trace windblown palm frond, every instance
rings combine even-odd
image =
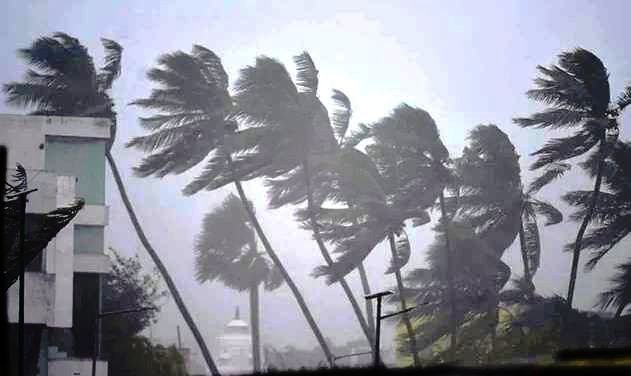
[[[342,91],[333,89],[333,93],[332,98],[337,108],[334,112],[331,121],[339,144],[342,144],[347,131],[349,127],[350,119],[352,114],[351,103],[349,98]]]
[[[24,243],[24,250],[23,255],[26,266],[37,257],[45,249],[48,244],[78,213],[84,207],[84,201],[80,199],[65,207],[61,207],[51,212],[44,214],[27,213],[25,220],[26,229]],[[4,207],[6,220],[5,219],[4,237],[4,248],[6,251],[6,269],[2,271],[4,283],[3,288],[6,291],[18,278],[20,273],[19,260],[20,251],[19,246],[19,238],[20,230],[18,225],[21,214],[17,198],[6,202]]]
[[[599,300],[598,305],[600,309],[605,310],[611,307],[616,310],[616,316],[620,316],[628,305],[631,304],[631,262],[621,263],[616,267],[617,271],[616,275],[610,281],[612,286],[607,290],[603,292],[599,295]]]
[[[591,258],[586,264],[586,268],[590,270],[594,268],[600,260],[604,256],[624,238],[631,232],[631,144],[618,142],[606,161],[606,167],[603,173],[603,183],[608,192],[600,192],[592,216],[598,222],[597,226],[588,231],[581,243],[581,249],[588,249],[593,251]],[[576,212],[572,214],[572,219],[578,220],[584,217],[589,209],[592,198],[592,191],[572,191],[563,196],[564,201],[576,208]],[[566,249],[574,249],[575,243],[567,244]]]
[[[158,113],[148,117],[140,117],[141,126],[149,131],[147,135],[136,137],[127,143],[127,147],[133,147],[149,153],[134,170],[137,175],[142,177],[151,176],[163,177],[169,174],[180,174],[195,166],[215,152],[221,147],[226,148],[226,137],[234,135],[237,125],[230,117],[234,110],[231,96],[228,92],[227,77],[220,60],[213,52],[201,46],[195,45],[190,54],[180,51],[162,55],[158,60],[158,67],[152,68],[147,75],[149,79],[158,85],[147,98],[135,100],[132,104]],[[213,178],[222,173],[227,174],[228,167],[225,163],[221,165],[224,170],[216,175],[206,174],[196,179],[197,190],[215,184]],[[213,167],[220,166],[214,162]],[[228,147],[225,153],[231,152]]]

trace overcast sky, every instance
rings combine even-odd
[[[20,79],[26,68],[14,52],[44,34],[62,30],[82,40],[100,65],[103,54],[99,37],[115,39],[125,47],[121,77],[115,84],[112,92],[120,119],[114,153],[145,231],[167,265],[212,349],[216,351],[215,339],[238,305],[247,315],[247,298],[217,285],[199,285],[193,278],[192,245],[203,215],[219,203],[232,188],[185,197],[179,192],[198,170],[176,177],[141,179],[132,176],[131,169],[142,154],[122,147],[131,137],[142,134],[137,119],[139,110],[126,104],[149,93],[152,86],[145,76],[160,54],[177,50],[189,51],[193,43],[204,45],[219,54],[233,82],[238,70],[262,54],[281,59],[293,73],[292,57],[306,49],[313,57],[320,72],[320,97],[328,105],[331,88],[341,89],[351,98],[354,113],[352,123],[376,121],[402,102],[428,110],[440,126],[441,135],[453,155],[459,155],[470,129],[479,124],[495,123],[509,135],[521,156],[522,176],[526,181],[533,176],[527,170],[532,152],[554,133],[521,129],[510,122],[513,117],[524,116],[541,107],[525,98],[524,92],[532,87],[536,64],[551,64],[559,52],[578,46],[593,50],[608,67],[614,97],[631,79],[631,44],[626,38],[631,4],[624,1],[425,1],[396,2],[280,1],[75,1],[5,0],[5,9],[0,12],[0,22],[6,30],[0,34],[0,83]],[[266,210],[265,191],[259,182],[245,184],[269,237],[302,290],[325,335],[340,343],[362,336],[339,285],[329,286],[308,276],[312,269],[323,261],[312,238],[292,221],[292,209]],[[308,348],[316,344],[287,287],[262,296],[262,341]],[[570,257],[560,249],[576,235],[577,223],[567,223],[542,230],[543,248],[542,265],[534,281],[540,292],[548,295],[566,292]],[[107,201],[111,209],[106,244],[126,254],[139,253],[147,266],[151,265],[132,229],[111,178],[107,184]],[[597,293],[604,287],[612,267],[629,245],[626,241],[592,273],[580,273],[574,301],[582,308],[591,308]],[[370,280],[376,290],[394,285],[393,276],[383,276],[388,260],[386,249],[380,245],[367,260]],[[175,341],[176,325],[184,326],[172,304],[167,304],[151,334],[164,341]],[[423,265],[425,249],[433,237],[428,225],[420,229],[410,229],[413,256],[407,269]],[[591,188],[588,180],[576,173],[542,192],[542,197],[556,203],[565,190]],[[503,257],[517,275],[522,272],[516,243]],[[19,109],[0,104],[0,112],[21,113]],[[628,137],[627,115],[623,118],[621,138]],[[358,277],[349,278],[361,302]],[[192,337],[184,330],[186,344],[193,345]]]

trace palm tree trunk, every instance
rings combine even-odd
[[[420,367],[420,361],[418,354],[417,346],[413,328],[407,312],[402,313],[402,319],[405,325],[408,334],[410,351],[415,367]],[[395,268],[395,273],[397,286],[401,300],[401,310],[407,310],[407,305],[404,293],[404,287],[400,270],[399,268]],[[388,236],[390,247],[393,259],[397,259],[396,245],[393,233],[389,233]]]
[[[113,176],[125,207],[138,237],[162,276],[182,316],[192,333],[201,351],[207,365],[210,371],[213,375],[220,375],[215,363],[203,338],[178,291],[176,286],[164,264],[163,264],[154,248],[150,244],[140,224],[127,194],[121,177],[111,152],[108,149],[105,154]]]
[[[369,329],[371,333],[375,333],[375,327],[373,306],[371,300],[365,299],[366,318],[368,322]],[[370,286],[368,280],[366,271],[363,262],[359,264],[358,269],[363,290],[364,295],[370,295],[371,293]]]
[[[331,367],[334,365],[334,358],[326,341],[312,315],[301,293],[276,253],[273,249],[258,220],[255,213],[248,200],[241,183],[239,180],[234,180],[235,187],[242,202],[260,240],[269,256],[272,260],[275,266],[278,267],[285,281],[292,292],[308,324],[313,332]]]
[[[313,198],[313,193],[311,187],[311,182],[309,170],[308,161],[304,161],[303,164],[306,180],[307,192],[307,207],[309,219],[316,242],[324,259],[329,266],[333,265],[334,261],[331,257],[319,231],[319,225],[315,218]],[[374,349],[374,342],[372,333],[371,333],[361,310],[345,278],[340,278],[339,282],[343,289],[353,309],[361,328],[365,335],[370,345],[371,349]]]
[[[250,300],[250,319],[251,325],[252,347],[253,371],[255,373],[261,372],[261,359],[260,336],[259,313],[259,284],[256,283],[251,287],[249,296]]]
[[[601,150],[597,151],[601,154],[591,200],[586,214],[582,222],[576,237],[573,253],[569,283],[568,287],[567,300],[568,305],[571,309],[574,294],[581,247],[581,243],[585,232],[594,212],[598,199],[602,182],[602,178],[605,161],[605,143],[604,138],[600,143]]]
[[[442,221],[445,228],[445,244],[447,257],[446,268],[448,290],[450,311],[449,326],[451,335],[450,338],[450,349],[449,353],[450,361],[455,361],[455,355],[457,343],[456,340],[457,328],[456,319],[455,298],[455,294],[452,271],[453,263],[450,244],[449,230],[450,224],[450,220],[447,215],[445,206],[444,191],[441,189],[439,197]]]
[[[525,233],[523,223],[523,218],[520,217],[519,242],[520,240],[521,253],[524,270],[524,277],[526,281],[532,282],[531,277],[526,249],[526,244]]]

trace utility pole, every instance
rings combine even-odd
[[[380,344],[381,320],[402,314],[410,311],[416,308],[417,306],[412,307],[396,312],[388,314],[381,316],[382,302],[382,298],[385,296],[391,295],[394,293],[391,291],[384,291],[382,292],[376,293],[364,296],[366,300],[377,299],[376,322],[375,344],[374,348],[373,365],[376,368],[381,367],[382,365],[380,357]]]
[[[19,192],[11,195],[7,195],[7,198],[17,198],[19,206],[19,210],[20,214],[19,219],[19,241],[18,246],[19,248],[18,263],[20,271],[19,278],[19,293],[18,316],[18,376],[24,376],[24,327],[25,323],[24,316],[25,294],[25,266],[26,268],[24,253],[26,230],[26,204],[28,201],[27,196],[32,193],[38,190],[36,189],[31,189],[23,192]]]
[[[177,331],[178,349],[179,350],[183,349],[182,348],[181,335],[180,331],[180,327],[178,324],[176,327]]]

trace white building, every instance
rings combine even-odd
[[[239,308],[236,307],[234,318],[227,324],[222,335],[218,338],[219,344],[219,351],[218,367],[220,372],[224,374],[243,374],[252,373],[253,368],[252,349],[252,340],[249,325],[244,321],[240,319]]]
[[[0,143],[8,147],[9,174],[16,163],[22,164],[27,171],[29,188],[38,188],[29,197],[27,213],[44,213],[65,205],[80,197],[85,200],[85,205],[74,220],[50,242],[43,255],[28,266],[25,278],[25,324],[31,357],[27,359],[27,366],[37,363],[39,376],[89,376],[91,372],[91,351],[95,333],[94,319],[101,302],[100,286],[102,274],[109,271],[109,259],[104,253],[104,229],[108,221],[108,208],[105,204],[105,147],[110,135],[110,122],[104,119],[10,115],[0,114]],[[18,281],[9,290],[9,322],[18,322]],[[96,371],[97,376],[107,376],[107,363],[99,360]]]

